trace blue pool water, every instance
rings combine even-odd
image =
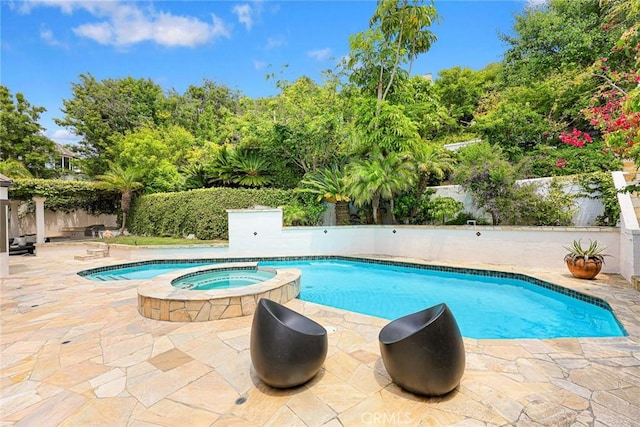
[[[114,269],[109,269],[84,276],[89,279],[101,281],[120,280],[133,280],[148,279],[180,269],[202,266],[211,264],[211,262],[178,262],[174,263],[143,264]]]
[[[268,271],[252,269],[242,269],[238,270],[208,271],[192,274],[178,278],[172,282],[172,286],[182,289],[195,290],[203,290],[224,289],[251,285],[271,279],[276,275],[274,271]]]
[[[302,272],[300,299],[325,305],[388,319],[394,319],[442,302],[447,303],[457,320],[464,337],[482,339],[525,338],[600,337],[625,336],[624,332],[610,310],[545,288],[523,280],[428,270],[409,267],[338,260],[315,260],[311,261],[261,261],[258,265],[281,268],[299,268]],[[137,278],[142,272],[137,268],[103,272],[99,274],[118,276],[133,274]],[[165,273],[171,268],[186,268],[179,264],[156,264],[145,267]],[[186,266],[191,267],[198,265],[191,263]]]

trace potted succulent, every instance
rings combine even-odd
[[[581,245],[581,240],[574,240],[571,247],[563,247],[570,252],[565,255],[564,259],[571,274],[575,277],[583,279],[593,279],[600,271],[604,262],[604,257],[609,255],[602,253],[607,249],[596,241],[589,241],[589,245],[586,249]]]

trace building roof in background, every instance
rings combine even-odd
[[[56,144],[56,148],[59,153],[63,156],[74,158],[76,157],[76,154],[71,151],[63,146],[59,144]]]
[[[0,187],[8,187],[12,184],[12,180],[6,176],[2,174],[0,174]]]

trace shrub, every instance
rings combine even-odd
[[[285,205],[293,201],[295,197],[293,191],[272,189],[247,189],[211,188],[193,190],[184,192],[148,194],[135,199],[128,217],[127,228],[133,233],[143,235],[168,236],[178,236],[194,234],[200,239],[228,239],[228,226],[227,209],[243,209],[252,207],[257,205],[275,207]]]
[[[9,189],[9,198],[14,200],[29,201],[35,196],[46,197],[45,206],[49,210],[67,212],[82,209],[91,214],[113,214],[118,212],[120,204],[120,196],[118,192],[101,189],[93,182],[34,179],[14,179],[12,185]]]
[[[607,172],[597,172],[593,173],[580,175],[576,177],[574,182],[580,186],[581,190],[579,197],[583,197],[591,199],[601,199],[604,206],[604,213],[596,218],[596,224],[600,226],[616,226],[619,220],[621,211],[617,196],[618,192],[615,187],[611,173]]]

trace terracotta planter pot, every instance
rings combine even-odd
[[[571,274],[575,277],[583,279],[594,279],[601,270],[602,266],[602,262],[592,261],[594,260],[589,260],[586,262],[581,258],[577,258],[574,263],[571,259],[567,259],[566,262],[568,268]]]

